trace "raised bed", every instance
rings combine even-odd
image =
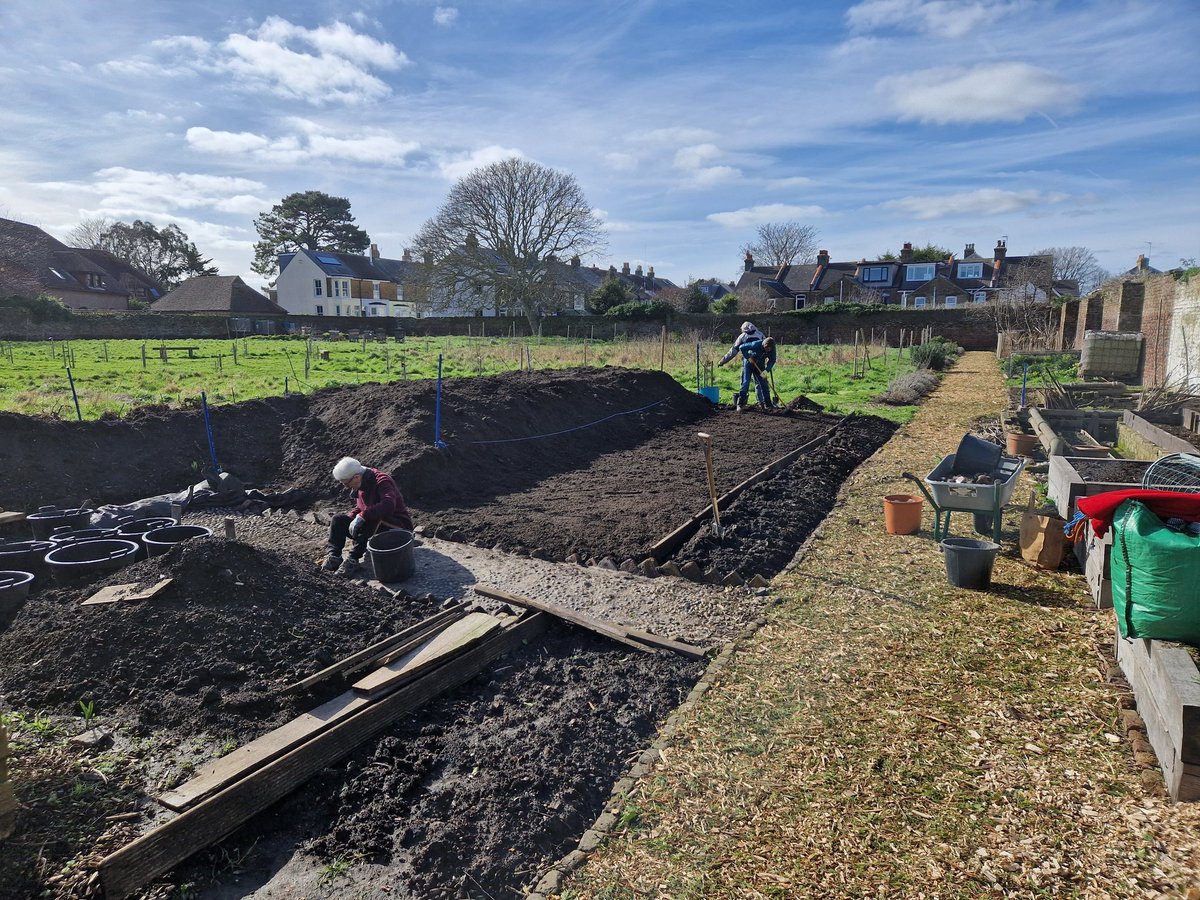
[[[1172,453],[1196,453],[1200,452],[1194,443],[1167,430],[1160,425],[1152,423],[1131,410],[1126,410],[1119,426],[1120,438],[1118,442],[1122,448],[1126,448],[1136,454],[1138,458],[1156,458]],[[1200,443],[1200,434],[1196,440]]]
[[[1123,415],[1122,411],[1102,410],[1064,410],[1035,408],[1030,410],[1030,425],[1048,455],[1110,457],[1110,445],[1116,443],[1118,438],[1118,423]]]
[[[1200,434],[1200,409],[1186,408],[1181,409],[1182,423],[1182,427],[1186,430],[1196,434]]]
[[[1109,528],[1103,538],[1097,537],[1093,532],[1090,522],[1087,527],[1084,543],[1085,547],[1084,570],[1088,585],[1098,609],[1109,609],[1113,607],[1110,567],[1111,553],[1113,542],[1113,529]]]
[[[1146,726],[1148,738],[1158,758],[1170,796],[1177,802],[1200,801],[1200,673],[1187,648],[1175,643],[1141,638],[1125,639],[1117,635],[1115,648],[1118,663],[1134,693],[1138,711]]]
[[[1151,465],[1151,461],[1133,460],[1096,459],[1062,456],[1051,456],[1049,461],[1048,482],[1047,486],[1049,498],[1054,502],[1060,516],[1069,520],[1074,515],[1077,498],[1111,491],[1139,488],[1146,469]]]

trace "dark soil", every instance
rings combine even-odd
[[[440,536],[556,559],[642,560],[652,544],[709,504],[701,430],[712,436],[718,493],[725,493],[780,457],[840,426],[823,442],[772,477],[746,490],[721,517],[728,530],[719,541],[705,528],[677,554],[710,572],[772,575],[781,570],[832,505],[844,478],[892,434],[893,424],[873,417],[838,418],[810,410],[802,397],[777,413],[717,408],[661,373],[605,368],[452,380],[443,385],[440,446],[435,446],[435,389],[427,381],[371,385],[216,409],[214,428],[221,464],[249,484],[277,490],[299,487],[327,510],[346,501],[329,473],[338,456],[349,455],[395,474],[419,524]],[[171,880],[226,898],[250,889],[217,864],[261,843],[249,880],[265,883],[298,848],[322,862],[360,859],[352,884],[377,878],[391,897],[517,896],[545,865],[570,849],[601,810],[609,789],[698,677],[703,665],[672,656],[640,654],[575,632],[556,631],[430,704],[313,781]],[[433,612],[441,598],[401,599],[316,571],[311,558],[209,539],[120,571],[102,583],[37,592],[0,640],[0,708],[73,714],[80,698],[130,735],[228,734],[243,743],[322,699],[279,697],[278,688]],[[118,503],[185,488],[209,459],[200,412],[157,410],[117,422],[63,423],[0,414],[0,505]],[[105,583],[148,582],[161,574],[177,580],[164,594],[146,603],[81,608],[75,603]],[[50,873],[87,847],[75,842],[40,862]],[[337,896],[336,884],[315,893]]]
[[[1190,443],[1195,448],[1200,452],[1200,435],[1179,425],[1170,425],[1160,424],[1156,426],[1172,435]]]
[[[1146,461],[1128,460],[1096,460],[1077,458],[1071,461],[1072,466],[1084,481],[1117,484],[1128,484],[1140,486],[1143,477],[1150,463]]]

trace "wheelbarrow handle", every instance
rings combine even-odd
[[[918,486],[924,496],[929,502],[931,506],[935,511],[939,511],[940,508],[934,499],[923,480],[920,479],[908,471],[900,473],[903,479],[911,481]]]

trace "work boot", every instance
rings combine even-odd
[[[342,564],[342,558],[340,554],[328,552],[320,564],[321,568],[327,571],[336,571]]]
[[[341,566],[339,572],[341,575],[353,578],[358,577],[365,577],[367,571],[366,568],[360,560],[351,555]]]

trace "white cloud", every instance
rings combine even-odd
[[[459,12],[456,7],[439,7],[435,8],[433,15],[433,20],[436,25],[446,27],[452,24],[457,20]]]
[[[825,216],[828,212],[820,206],[804,206],[781,204],[764,204],[732,211],[709,214],[706,218],[714,223],[731,228],[743,228],[771,222],[799,220]]]
[[[973,191],[944,195],[911,196],[884,202],[879,207],[899,212],[919,220],[929,220],[958,215],[969,216],[1016,212],[1042,206],[1058,204],[1070,199],[1070,195],[1058,192],[1044,193],[1036,190],[1014,191],[986,188]]]
[[[925,123],[952,124],[1022,120],[1034,114],[1069,113],[1077,107],[1082,94],[1080,88],[1049,70],[1023,62],[982,63],[972,68],[937,68],[886,77],[877,82],[876,91],[885,97],[902,120],[917,120]]]
[[[794,176],[770,181],[769,188],[776,190],[785,190],[797,187],[805,187],[810,186],[814,183],[813,179],[803,176]]]
[[[608,168],[614,171],[621,172],[630,172],[635,170],[638,166],[638,159],[633,155],[621,152],[612,152],[605,155],[604,160]]]
[[[314,122],[294,118],[291,123],[302,134],[291,134],[271,139],[255,133],[215,131],[205,127],[188,128],[186,135],[189,145],[201,152],[217,155],[233,155],[248,154],[264,161],[295,164],[316,159],[330,159],[364,163],[398,165],[403,164],[407,156],[420,148],[419,143],[399,140],[388,132],[376,129],[361,129],[352,137],[343,137]]]
[[[69,195],[93,195],[109,215],[144,215],[155,212],[162,214],[169,210],[206,208],[219,210],[231,204],[237,206],[240,211],[246,207],[253,192],[266,190],[261,182],[243,178],[189,173],[164,173],[118,167],[110,167],[95,172],[91,178],[76,182],[40,182],[37,187]],[[267,201],[256,199],[253,208],[257,210],[270,205]]]
[[[468,153],[451,155],[439,160],[439,167],[442,175],[448,180],[456,181],[466,176],[476,169],[513,157],[525,158],[525,154],[521,150],[506,148],[496,145],[490,145]]]
[[[260,150],[269,146],[270,142],[263,136],[247,132],[214,131],[206,127],[191,127],[186,130],[186,139],[189,145],[202,152],[220,155],[245,153]]]
[[[160,125],[164,123],[181,120],[176,116],[170,116],[162,112],[139,109],[127,109],[122,112],[112,111],[105,113],[102,118],[108,122],[126,122],[151,125]]]
[[[687,175],[684,186],[690,188],[702,188],[738,178],[742,174],[740,169],[726,165],[711,165],[725,155],[715,144],[705,143],[680,148],[676,152],[673,165]]]
[[[676,146],[683,144],[694,144],[707,142],[716,136],[712,131],[706,129],[687,127],[673,127],[654,129],[642,132],[635,132],[629,135],[629,139],[634,142],[663,147]]]
[[[915,31],[951,39],[963,38],[975,30],[986,27],[988,23],[1005,20],[1029,5],[1028,0],[1012,0],[1008,2],[993,0],[866,0],[849,8],[845,14],[848,25],[855,31],[895,30],[900,29]]]
[[[246,90],[261,91],[302,101],[318,106],[334,103],[357,104],[378,100],[392,92],[388,84],[372,72],[396,70],[410,63],[406,55],[392,44],[358,32],[341,21],[309,29],[277,16],[270,16],[256,29],[230,34],[218,44],[190,35],[178,35],[149,42],[145,54],[107,61],[98,67],[107,75],[158,78],[200,73],[231,76],[236,85]]]

